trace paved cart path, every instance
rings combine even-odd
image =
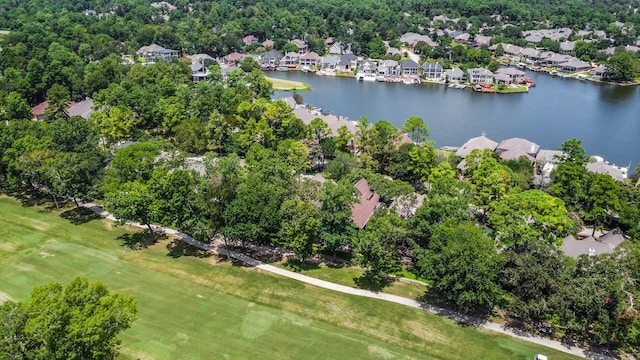
[[[575,345],[571,346],[558,341],[530,334],[492,322],[404,297],[362,289],[354,288],[318,279],[267,264],[243,254],[210,244],[200,242],[188,235],[173,229],[160,226],[152,225],[153,230],[178,237],[188,244],[197,248],[240,261],[250,266],[272,273],[319,287],[343,293],[387,301],[419,309],[452,319],[461,323],[496,332],[548,347],[560,351],[585,358],[601,360],[614,360],[614,358],[599,354]],[[85,202],[84,206],[104,218],[116,221],[115,217],[97,205]],[[128,222],[126,224],[146,230],[148,226],[133,222]]]

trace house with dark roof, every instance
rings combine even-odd
[[[534,161],[539,150],[540,146],[537,144],[528,140],[520,138],[509,138],[501,141],[496,148],[495,151],[503,160],[515,160],[523,156],[527,157],[532,163]]]
[[[405,60],[405,61],[401,63],[400,67],[401,71],[401,74],[405,76],[414,76],[418,75],[419,66],[415,61],[411,60]]]
[[[338,64],[337,65],[336,69],[337,71],[348,72],[353,72],[355,69],[357,65],[357,58],[355,55],[351,54],[345,54],[343,55],[342,55]]]
[[[437,62],[425,62],[422,66],[422,75],[425,79],[429,79],[438,80],[442,78],[443,72],[443,67]]]
[[[355,186],[359,194],[359,202],[352,204],[351,208],[352,212],[352,220],[358,229],[363,229],[371,217],[372,217],[380,203],[380,196],[371,190],[366,179],[364,177],[355,184]]]

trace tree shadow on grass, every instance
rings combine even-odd
[[[318,262],[311,260],[302,262],[296,259],[289,259],[283,263],[284,267],[291,271],[299,273],[303,271],[315,270],[321,268]]]
[[[141,232],[137,233],[126,233],[116,238],[122,242],[122,246],[134,250],[140,250],[145,249],[159,241],[165,240],[167,237],[167,235],[162,233],[154,233],[152,237],[150,237],[148,232]]]
[[[376,292],[380,292],[397,280],[392,277],[387,277],[384,279],[379,281],[375,281],[364,275],[363,276],[352,278],[357,287],[362,289]]]
[[[7,194],[19,200],[22,206],[27,207],[31,207],[38,206],[42,207],[44,212],[49,212],[57,209],[52,197],[48,194],[44,192],[33,189],[24,189],[26,190],[12,191],[7,192]],[[56,198],[58,204],[58,208],[63,208],[70,202],[63,198]]]
[[[81,208],[74,207],[74,208],[65,211],[60,214],[61,217],[67,220],[71,223],[75,225],[79,225],[87,223],[94,220],[100,219],[101,217],[91,210],[83,207]]]
[[[170,252],[166,255],[175,258],[179,258],[183,256],[188,256],[200,258],[206,258],[212,255],[209,251],[203,250],[190,245],[180,239],[175,239],[166,245],[167,250]]]

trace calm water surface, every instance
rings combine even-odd
[[[431,132],[431,138],[438,147],[447,145],[460,146],[468,139],[486,131],[488,137],[496,141],[512,137],[523,137],[540,144],[542,148],[555,149],[566,140],[573,137],[581,139],[588,154],[601,156],[613,163],[626,166],[631,163],[633,170],[640,160],[640,87],[624,87],[570,79],[553,78],[546,74],[532,73],[527,74],[538,84],[529,93],[504,95],[475,93],[469,89],[455,89],[433,84],[411,85],[393,83],[359,82],[352,78],[326,77],[294,71],[268,73],[267,76],[306,82],[313,90],[302,94],[306,103],[329,110],[333,114],[346,116],[355,120],[365,115],[372,122],[385,118],[400,128],[408,117],[415,115],[425,119]],[[276,92],[275,98],[290,96],[288,92]]]

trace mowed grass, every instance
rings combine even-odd
[[[124,227],[116,227],[106,220],[64,219],[59,212],[49,212],[39,207],[24,207],[12,199],[0,196],[0,292],[17,300],[27,299],[32,287],[53,281],[66,282],[78,275],[105,282],[110,288],[133,296],[138,300],[139,319],[122,335],[122,358],[151,359],[499,359],[531,359],[535,353],[545,353],[552,359],[571,359],[575,357],[498,334],[457,325],[454,321],[410,308],[382,301],[345,295],[317,288],[250,268],[239,266],[197,253],[168,238],[143,250],[133,250],[125,246],[126,240],[136,236],[136,230]]]
[[[303,92],[311,90],[310,86],[302,82],[294,81],[290,80],[273,78],[264,76],[272,85],[274,90],[285,91],[292,91]]]

